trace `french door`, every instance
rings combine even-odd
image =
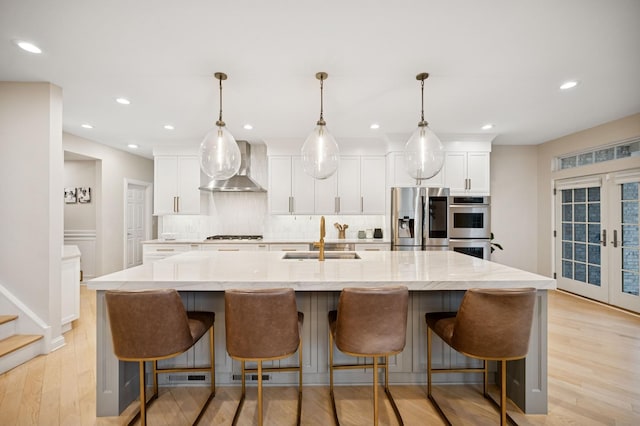
[[[556,234],[555,266],[558,288],[640,313],[639,277],[640,251],[639,233],[640,223],[639,217],[640,169],[555,182],[555,228]]]

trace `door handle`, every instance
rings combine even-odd
[[[617,237],[617,230],[613,230],[613,239],[612,244],[614,248],[617,247],[617,242],[618,244]]]
[[[606,229],[603,229],[602,232],[602,240],[600,242],[604,248],[607,244],[606,240],[607,236],[606,233]]]

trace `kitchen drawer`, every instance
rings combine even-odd
[[[143,264],[149,263],[161,259],[171,256],[189,251],[200,250],[200,244],[143,244]]]
[[[390,243],[360,243],[355,245],[355,250],[358,251],[389,251],[390,249]]]
[[[209,251],[266,251],[269,249],[268,244],[262,243],[251,243],[247,244],[243,243],[226,243],[222,244],[207,244],[203,245],[202,250]]]
[[[310,249],[309,244],[301,243],[295,243],[291,244],[285,243],[278,244],[269,244],[269,251],[283,251],[287,252],[292,251],[309,251]]]

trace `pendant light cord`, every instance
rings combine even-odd
[[[424,119],[424,78],[421,82],[421,122],[422,122],[426,121]]]
[[[323,78],[320,78],[321,99],[321,103],[320,120],[322,122],[324,122],[323,115]]]
[[[219,81],[219,118],[217,123],[215,123],[219,126],[223,126],[225,125],[222,119],[222,78],[220,78]]]

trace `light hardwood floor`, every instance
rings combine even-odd
[[[549,415],[523,415],[513,408],[509,411],[520,424],[543,425],[640,425],[640,317],[560,292],[551,292],[549,299]],[[95,293],[82,286],[81,317],[65,336],[68,345],[48,355],[39,357],[0,376],[0,425],[124,425],[135,408],[135,403],[119,417],[95,418]],[[481,425],[498,423],[497,412],[481,397],[479,386],[441,386],[436,388],[435,395],[456,424]],[[152,406],[149,413],[149,425],[175,425],[190,424],[206,394],[206,389],[198,388],[161,389],[159,398]],[[426,398],[424,386],[393,386],[392,391],[407,425],[443,424]],[[336,393],[341,423],[347,425],[369,425],[371,421],[371,387],[338,387]],[[265,423],[269,425],[291,425],[295,423],[296,388],[270,388],[265,389]],[[302,415],[302,423],[306,425],[331,425],[332,417],[327,387],[309,387],[304,388]],[[239,395],[239,387],[219,387],[217,395],[211,403],[201,424],[230,425]],[[256,413],[255,387],[250,387],[239,425],[253,425]],[[396,425],[390,406],[381,391],[380,424]]]

